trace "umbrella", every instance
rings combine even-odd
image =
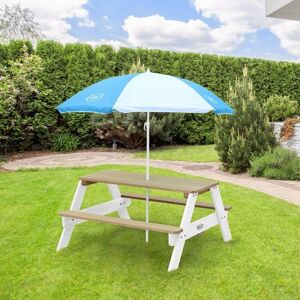
[[[146,180],[150,180],[149,165],[150,139],[150,112],[205,113],[212,111],[216,114],[233,114],[234,110],[214,94],[200,85],[191,81],[177,77],[146,71],[148,72],[111,77],[98,82],[82,90],[58,106],[57,108],[60,113],[77,112],[85,112],[105,114],[116,112],[126,113],[135,112],[147,112],[147,119],[145,125],[145,130],[147,131],[146,156]],[[149,222],[149,190],[146,193],[146,222]],[[146,241],[148,241],[148,231],[146,231]]]

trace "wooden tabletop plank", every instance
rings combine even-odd
[[[87,185],[95,183],[103,183],[123,185],[130,186],[153,189],[172,191],[178,192],[189,193],[202,193],[208,191],[212,187],[218,185],[217,181],[206,179],[195,179],[179,177],[171,176],[166,176],[150,175],[150,179],[148,182],[145,178],[145,173],[135,173],[122,171],[112,170],[108,170],[80,177],[84,185]]]

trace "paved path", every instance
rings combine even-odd
[[[273,196],[295,204],[300,206],[300,182],[292,181],[274,180],[262,178],[255,178],[245,174],[233,175],[219,170],[219,163],[200,163],[177,161],[173,161],[151,160],[151,166],[168,169],[187,174],[196,175],[231,183],[241,186],[250,188]],[[86,166],[94,166],[108,164],[137,165],[145,165],[145,159],[135,159],[133,154],[117,152],[110,152],[85,151],[67,154],[54,154],[17,160],[6,163],[3,167],[8,170],[16,170],[22,168],[44,168],[63,167]]]

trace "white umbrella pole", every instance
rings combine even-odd
[[[147,112],[147,121],[146,125],[147,129],[147,134],[146,153],[146,180],[149,180],[150,178],[150,164],[149,160],[150,146],[150,114],[151,113]],[[146,223],[150,222],[149,221],[149,191],[147,188],[146,193]],[[146,230],[146,242],[150,241],[149,240],[149,230]]]

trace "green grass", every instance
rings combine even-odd
[[[200,145],[196,146],[186,146],[168,147],[159,149],[151,149],[150,154],[151,159],[167,160],[176,161],[181,161],[204,162],[218,162],[219,160],[217,153],[214,149],[215,145]],[[136,158],[144,158],[146,154],[145,155],[145,150],[136,154]]]
[[[232,242],[223,243],[219,228],[216,227],[199,236],[187,241],[179,269],[168,274],[167,270],[172,248],[168,246],[166,234],[150,233],[150,244],[144,243],[144,232],[110,225],[88,222],[80,225],[75,228],[69,247],[59,253],[55,251],[61,232],[61,220],[58,216],[57,211],[68,209],[80,175],[111,168],[142,172],[144,168],[129,166],[103,166],[90,168],[59,169],[0,173],[0,254],[0,299],[249,299],[299,299],[300,292],[299,244],[300,229],[299,218],[300,208],[267,195],[226,183],[221,183],[221,191],[225,203],[233,206],[229,219],[233,237]],[[151,203],[150,221],[178,225],[183,211],[183,207],[155,203]],[[88,188],[85,206],[109,198],[108,190],[102,185],[93,185]],[[144,202],[135,201],[129,209],[133,218],[144,218]],[[151,173],[179,176],[184,176],[167,170],[152,169]],[[201,209],[196,212],[196,217],[209,212]],[[207,193],[200,197],[205,200],[210,199]],[[124,190],[137,191],[128,188]]]

